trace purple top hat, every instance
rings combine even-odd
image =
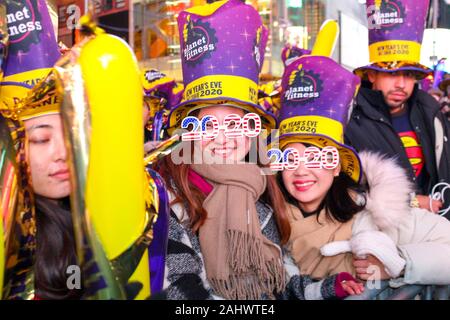
[[[408,71],[414,71],[418,73],[420,77],[426,76],[432,70],[420,64],[420,53],[429,2],[429,0],[367,0],[366,2],[369,36],[369,51],[370,65],[358,68],[354,72],[359,76],[364,77],[367,70],[373,70],[385,72]]]
[[[142,79],[144,90],[144,99],[149,100],[159,100],[163,98],[165,101],[165,108],[169,110],[180,103],[181,97],[184,89],[182,85],[175,82],[175,80],[167,76],[163,73],[155,69],[143,70]]]
[[[178,19],[183,77],[185,88],[181,104],[173,109],[169,117],[170,127],[175,129],[194,106],[213,104],[226,101],[249,111],[258,113],[267,127],[275,127],[275,117],[258,106],[258,78],[263,64],[266,44],[268,36],[268,30],[263,24],[257,11],[251,6],[246,4],[239,0],[230,0],[228,1],[221,1],[192,8],[180,13]]]
[[[45,0],[27,0],[25,1],[7,1],[7,14],[10,19],[8,19],[9,41],[8,54],[4,70],[4,77],[33,70],[53,67],[53,66],[60,56],[60,54],[55,37],[54,31]]]
[[[344,144],[344,130],[349,117],[349,109],[360,83],[360,79],[331,59],[323,56],[305,56],[297,59],[287,66],[282,78],[281,107],[279,120],[280,140],[280,147],[284,148],[287,144],[295,142],[309,143],[321,147],[329,145],[337,148],[341,156],[341,169],[356,181],[360,180],[361,171],[359,157],[353,148]]]

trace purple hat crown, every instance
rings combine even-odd
[[[265,56],[265,49],[268,37],[268,29],[263,25],[262,20],[257,10],[240,0],[229,0],[211,3],[201,6],[194,7],[181,12],[178,17],[178,27],[180,34],[181,57],[184,87],[183,98],[180,104],[173,109],[169,116],[170,129],[177,127],[183,118],[197,105],[217,105],[225,101],[245,110],[258,113],[263,120],[263,126],[273,128],[276,124],[275,117],[258,105],[258,83]]]
[[[308,103],[312,103],[315,99],[319,98],[321,93],[323,89],[323,82],[319,74],[315,73],[314,70],[307,70],[303,68],[303,64],[299,63],[301,64],[297,64],[297,68],[289,75],[288,84],[288,88],[284,93],[282,99],[285,105],[304,105]]]
[[[291,143],[296,142],[311,144],[318,147],[332,146],[338,149],[341,159],[342,170],[355,181],[359,181],[361,176],[360,161],[354,149],[344,144],[344,132],[348,119],[351,102],[355,94],[360,82],[359,78],[328,57],[322,56],[305,56],[297,59],[287,66],[282,79],[282,103],[279,122],[280,147],[284,148]]]
[[[282,79],[282,106],[280,114],[280,122],[288,118],[300,116],[321,116],[334,119],[344,124],[347,120],[349,106],[354,96],[356,89],[360,82],[359,78],[328,57],[316,56],[307,56],[299,58],[289,65],[286,69]]]
[[[257,11],[252,6],[244,4],[241,0],[228,0],[213,10],[205,9],[205,12],[188,10],[181,13],[178,18],[183,75],[184,83],[188,87],[190,83],[205,76],[224,75],[243,77],[257,83],[264,59],[265,47],[268,36],[268,30],[263,26],[262,21]]]
[[[420,58],[420,47],[423,37],[429,0],[367,0],[366,3],[369,34],[369,51],[371,63],[377,62],[396,61],[404,61],[419,62]]]
[[[43,68],[51,68],[60,56],[52,25],[45,0],[28,0],[26,1],[7,1],[7,23],[9,36],[8,57],[5,64],[5,77],[27,71]]]
[[[37,44],[40,42],[39,37],[43,31],[41,21],[41,15],[38,7],[38,3],[34,1],[27,4],[19,2],[14,2],[12,1],[8,3],[8,11],[7,18],[9,38],[10,43],[12,44],[21,42],[22,47],[12,46],[9,53],[14,54],[18,53],[19,49],[25,52],[29,52],[29,47],[32,43]]]
[[[376,26],[379,26],[385,30],[393,30],[400,27],[407,19],[407,14],[404,6],[402,2],[394,0],[388,1],[380,1],[382,2],[375,1],[374,8],[375,6],[375,12],[372,17]],[[371,22],[369,19],[369,25]]]

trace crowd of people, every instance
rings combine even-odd
[[[317,42],[312,52],[288,44],[283,52],[284,72],[280,80],[260,83],[268,32],[255,8],[239,0],[224,0],[180,12],[178,19],[183,80],[180,84],[156,70],[128,72],[126,78],[119,78],[121,58],[132,62],[132,54],[120,40],[107,41],[104,33],[89,20],[84,21],[84,39],[61,57],[53,35],[36,31],[37,42],[26,41],[20,52],[16,39],[11,35],[2,66],[0,132],[10,132],[2,137],[0,148],[15,156],[9,160],[16,173],[17,198],[7,203],[6,188],[0,190],[5,252],[0,265],[3,275],[3,299],[97,299],[101,298],[230,299],[299,299],[303,300],[338,299],[364,294],[366,281],[388,280],[393,288],[411,284],[450,285],[450,191],[450,122],[434,97],[419,88],[418,82],[433,72],[420,63],[420,50],[429,0],[366,0],[381,17],[395,13],[399,20],[380,19],[376,28],[369,28],[370,64],[349,72],[326,54],[327,43]],[[111,248],[105,236],[115,216],[97,219],[88,175],[81,178],[80,161],[94,161],[92,154],[85,156],[80,146],[88,148],[99,122],[98,100],[92,97],[108,91],[108,81],[123,83],[123,92],[139,77],[143,94],[128,106],[119,106],[121,113],[138,110],[139,142],[142,147],[142,180],[135,180],[143,190],[142,212],[118,212],[121,218],[135,216],[137,232]],[[43,28],[51,29],[44,0],[34,0],[30,9],[40,13]],[[70,266],[81,266],[81,286],[69,286]],[[85,68],[97,68],[105,82],[93,88]],[[36,87],[19,85],[31,77],[48,77]],[[6,178],[6,162],[0,165],[0,186],[11,186]],[[280,155],[278,170],[274,168],[270,150]],[[448,77],[441,84],[441,89],[450,93]],[[320,41],[334,43],[334,37],[320,37]],[[128,181],[122,180],[122,190],[129,189]],[[109,79],[109,68],[113,69],[117,77]],[[116,125],[130,131],[125,121]],[[45,58],[43,63],[36,62],[37,54]],[[98,64],[87,59],[99,55]],[[88,130],[80,130],[86,122]]]

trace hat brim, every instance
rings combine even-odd
[[[355,149],[350,146],[340,143],[326,135],[318,134],[287,133],[280,136],[279,141],[280,149],[284,149],[289,143],[306,143],[321,148],[328,146],[336,147],[339,153],[340,157],[341,170],[356,182],[360,183],[362,175],[361,168],[361,162],[358,154]]]
[[[398,63],[389,62],[385,63],[377,63],[357,68],[352,72],[357,75],[364,80],[368,80],[367,76],[367,72],[370,70],[381,72],[392,73],[400,71],[415,71],[418,75],[418,81],[424,78],[433,72],[433,70],[419,63],[400,62]]]
[[[258,105],[228,97],[219,97],[221,98],[207,99],[198,99],[182,102],[171,110],[169,117],[169,124],[168,133],[171,135],[175,129],[179,128],[181,124],[181,121],[193,111],[214,105],[231,105],[234,107],[242,109],[249,112],[253,112],[257,114],[261,117],[262,127],[268,130],[276,128],[277,124],[277,119],[272,113],[268,112]],[[232,102],[228,103],[225,102]]]

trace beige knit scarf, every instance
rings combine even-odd
[[[202,253],[204,257],[207,276],[215,292],[226,299],[261,299],[263,293],[272,298],[274,292],[281,292],[285,286],[285,277],[280,248],[269,240],[262,234],[255,204],[266,188],[266,177],[262,175],[260,169],[256,164],[198,165],[192,165],[192,169],[214,186],[213,190],[204,201],[203,206],[208,213],[207,218],[199,231],[199,237]]]
[[[301,274],[310,276],[315,279],[322,279],[330,275],[336,274],[340,272],[348,272],[355,276],[355,271],[352,264],[352,253],[347,253],[339,254],[335,256],[327,257],[322,256],[319,249],[324,245],[334,241],[349,240],[352,235],[352,227],[355,217],[344,224],[334,220],[327,219],[325,215],[325,209],[320,212],[319,219],[314,215],[304,218],[300,210],[289,203],[287,212],[287,216],[290,222],[291,232],[288,247],[295,262],[299,268]]]

